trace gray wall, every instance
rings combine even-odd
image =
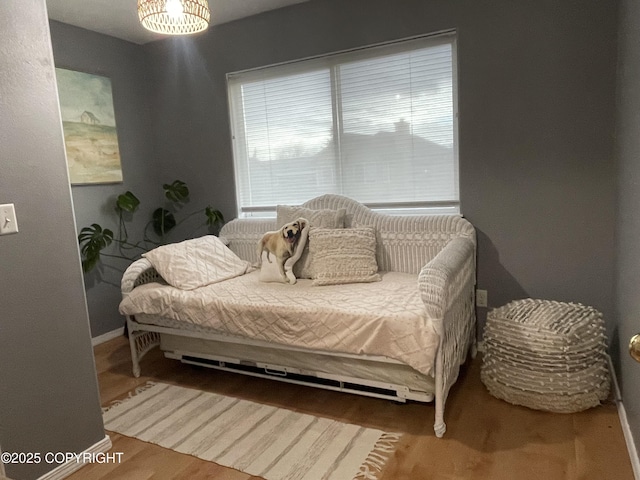
[[[477,227],[479,240],[478,267],[479,287],[489,290],[489,307],[499,306],[510,300],[528,296],[589,304],[604,312],[611,336],[615,323],[613,316],[615,177],[613,150],[616,58],[617,2],[609,0],[571,1],[495,0],[491,2],[425,0],[315,0],[215,27],[196,37],[156,42],[147,46],[155,89],[153,107],[156,123],[155,140],[163,171],[173,167],[178,156],[184,161],[183,178],[191,184],[196,201],[212,202],[229,215],[235,212],[232,154],[229,133],[225,73],[453,28],[458,30],[461,200],[463,214]]]
[[[97,223],[116,232],[118,221],[114,208],[116,196],[130,190],[141,200],[141,204],[128,228],[131,238],[137,241],[142,238],[141,232],[153,208],[163,205],[161,184],[165,182],[170,182],[175,178],[165,178],[158,170],[157,158],[153,151],[152,126],[149,104],[149,94],[153,81],[147,76],[146,59],[143,48],[138,45],[54,21],[50,21],[55,67],[105,76],[111,80],[123,177],[123,183],[104,185],[73,185],[72,189],[78,230],[93,223]],[[122,273],[130,262],[117,259],[110,259],[102,264],[102,268],[85,276],[85,282],[92,336],[95,337],[124,326],[124,319],[116,310],[121,297],[119,285]],[[116,248],[112,248],[107,252],[117,254]]]
[[[622,0],[620,14],[618,94],[617,101],[618,112],[617,127],[618,184],[617,257],[617,314],[618,320],[620,353],[618,375],[626,413],[636,441],[636,448],[640,447],[640,365],[634,362],[626,352],[630,337],[640,332],[640,256],[638,252],[638,241],[640,234],[640,165],[638,159],[640,155],[640,92],[637,87],[640,76],[640,5],[637,0]]]
[[[51,46],[44,0],[5,0],[0,3],[0,168],[0,203],[15,203],[19,233],[0,237],[0,437],[0,447],[6,452],[81,452],[105,438],[103,427],[78,250],[56,90]],[[16,479],[35,479],[57,466],[43,462],[39,464],[6,465],[6,474]]]

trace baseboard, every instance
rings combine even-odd
[[[638,455],[632,433],[629,426],[624,406],[622,402],[617,402],[618,406],[618,411],[622,428],[627,446],[635,480],[640,480],[640,459]]]
[[[640,460],[631,429],[629,425],[618,382],[617,377],[610,358],[609,359],[609,366],[613,387],[614,389],[615,401],[617,408],[620,422],[628,452],[634,475],[635,480],[640,480]]]
[[[67,477],[84,466],[84,463],[72,460],[62,464],[49,472],[38,478],[38,480],[61,480]],[[80,454],[81,455],[85,454],[89,455],[108,452],[112,446],[112,442],[107,434],[103,439],[87,449]]]
[[[8,477],[4,476],[6,475],[4,464],[0,459],[0,480],[4,480]],[[1,447],[0,449],[0,455],[2,452]]]
[[[96,347],[94,346],[101,344],[118,337],[124,335],[124,326],[109,332],[103,334],[96,337],[92,338],[92,346]]]

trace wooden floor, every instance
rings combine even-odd
[[[305,387],[185,365],[173,360],[165,359],[157,348],[141,361],[143,377],[136,379],[132,376],[128,343],[123,337],[95,347],[95,354],[102,405],[107,405],[150,380],[191,387],[269,404],[318,416],[331,418],[404,434],[393,456],[389,459],[381,476],[382,480],[515,480],[578,480],[634,480],[615,404],[611,403],[578,414],[550,414],[511,405],[490,396],[480,381],[480,356],[465,366],[449,397],[445,412],[447,431],[443,439],[437,439],[433,434],[434,408],[432,404],[404,404]],[[122,463],[89,464],[68,478],[74,480],[109,479],[188,479],[245,480],[258,478],[150,444],[108,432],[113,444],[112,452],[121,452]]]

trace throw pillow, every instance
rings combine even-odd
[[[309,246],[311,258],[311,269],[313,276],[313,285],[333,285],[337,284],[373,282],[381,280],[376,259],[376,238],[375,229],[371,227],[362,227],[360,228],[337,229],[312,228],[309,237]]]
[[[297,206],[277,205],[277,224],[278,228],[301,217],[306,218],[310,223],[312,227],[331,228],[343,228],[346,214],[346,209],[342,208],[336,210],[326,209],[315,210]]]
[[[329,209],[323,209],[315,210],[297,206],[277,205],[277,224],[278,228],[301,217],[308,219],[310,227],[331,228],[329,229],[344,228],[345,223],[346,209],[343,208],[335,210]],[[300,259],[294,265],[294,273],[295,277],[308,279],[312,278],[310,268],[309,242],[307,242],[307,246],[302,250]]]
[[[296,283],[297,279],[293,271],[295,265],[301,257],[306,246],[310,227],[308,221],[302,230],[300,237],[296,245],[293,255],[284,262],[285,273],[289,281],[288,283],[292,285]],[[263,282],[272,282],[287,283],[282,277],[278,266],[274,259],[273,255],[270,256],[271,262],[267,259],[267,251],[262,252],[261,270],[259,276],[259,280]]]
[[[199,287],[226,280],[243,274],[250,270],[251,264],[241,259],[222,242],[218,237],[211,235],[171,244],[161,246],[141,255],[149,260],[158,273],[172,286],[185,290],[192,290]]]

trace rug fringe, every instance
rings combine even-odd
[[[107,406],[102,408],[102,414],[104,414],[113,408],[123,403],[128,401],[132,398],[141,393],[151,388],[156,385],[156,382],[148,381],[146,384],[138,386],[133,390],[128,392],[127,397],[112,402]]]
[[[396,446],[402,435],[395,433],[383,433],[380,437],[373,449],[366,458],[354,480],[377,480],[380,473],[387,460],[395,450]]]

